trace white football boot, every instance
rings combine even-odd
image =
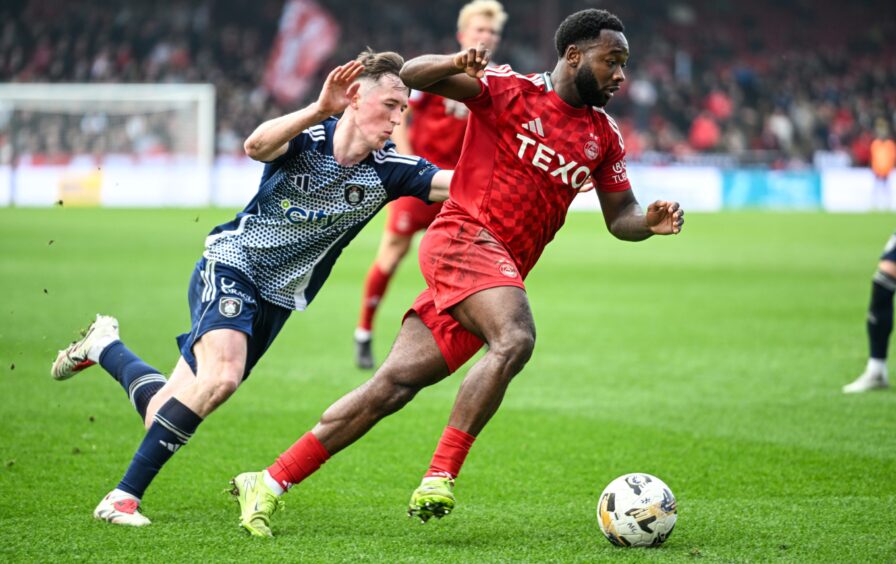
[[[88,357],[93,347],[104,347],[119,339],[118,321],[114,317],[97,314],[96,320],[83,332],[83,336],[65,349],[60,351],[51,369],[51,376],[57,380],[64,380],[70,378],[82,370],[94,365],[96,361]]]
[[[143,526],[150,525],[151,521],[146,517],[140,513],[140,501],[131,495],[116,489],[106,495],[96,508],[93,515],[96,519],[106,521],[113,524],[133,526]]]
[[[870,359],[864,372],[855,380],[842,388],[843,393],[859,393],[869,391],[889,388],[889,384],[887,372],[886,364],[881,361],[874,359]]]

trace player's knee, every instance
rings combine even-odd
[[[229,398],[235,392],[239,385],[238,383],[232,380],[226,379],[217,382],[212,395],[212,403],[217,406],[221,404]]]
[[[891,261],[886,259],[880,261],[878,265],[878,272],[883,274],[891,278],[896,278],[896,262]]]
[[[397,384],[392,387],[391,402],[392,406],[396,411],[411,401],[415,396],[419,390],[419,388],[409,386],[400,384]]]
[[[378,405],[383,415],[387,415],[396,412],[413,399],[419,390],[419,388],[398,382],[393,378],[387,376],[380,379],[380,389]]]
[[[409,250],[409,244],[403,244],[398,246],[395,250],[395,259],[396,265],[406,256]]]
[[[387,275],[391,276],[396,271],[402,256],[398,255],[390,255],[382,258],[378,261],[378,265],[381,271]]]
[[[535,333],[527,328],[518,327],[504,331],[499,338],[489,343],[489,352],[500,357],[508,367],[511,376],[522,370],[534,351],[535,341]]]
[[[233,371],[221,373],[203,379],[206,393],[210,403],[215,407],[221,404],[225,401],[236,391],[240,384],[241,379],[241,375],[239,376]]]
[[[390,275],[394,273],[401,261],[407,253],[409,246],[403,243],[390,243],[380,254],[377,261],[380,270]]]

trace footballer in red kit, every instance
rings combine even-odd
[[[305,478],[328,457],[356,441],[384,417],[402,408],[423,388],[440,381],[463,365],[485,343],[486,353],[467,371],[427,471],[409,500],[408,513],[424,522],[450,514],[455,508],[454,482],[477,436],[498,409],[510,382],[523,369],[535,347],[535,325],[523,281],[563,223],[573,198],[589,179],[594,183],[607,229],[619,240],[640,241],[655,235],[679,234],[685,218],[677,202],[655,201],[642,210],[627,180],[624,143],[616,125],[603,109],[624,80],[629,48],[621,20],[604,10],[588,9],[567,16],[555,33],[558,60],[552,72],[524,76],[507,67],[487,68],[490,53],[482,46],[448,55],[424,55],[406,62],[400,77],[410,87],[464,102],[471,114],[463,149],[452,180],[449,199],[421,242],[420,263],[427,287],[408,312],[389,355],[371,379],[330,406],[316,426],[259,475],[259,498],[273,497]],[[261,511],[248,517],[266,521],[272,511]]]
[[[480,94],[465,102],[472,110],[464,156],[455,170],[457,180],[452,183],[452,195],[421,244],[421,267],[439,311],[443,311],[484,287],[495,285],[523,285],[522,281],[535,264],[544,248],[563,224],[568,209],[579,190],[592,175],[600,193],[631,190],[625,172],[624,144],[615,122],[602,110],[590,107],[571,107],[554,92],[550,73],[524,76],[503,66],[486,69]],[[477,227],[485,229],[504,248],[503,262],[477,274],[478,283],[470,285],[467,265],[477,259],[476,247],[463,249],[450,245],[457,232],[475,232]],[[510,276],[505,264],[511,264],[519,270],[519,276]],[[486,260],[502,261],[489,251]]]
[[[372,344],[374,318],[391,279],[401,261],[410,248],[414,234],[427,228],[439,212],[441,204],[426,204],[415,198],[399,198],[389,204],[386,224],[377,255],[366,276],[358,322],[354,333],[355,349],[355,363],[359,368],[370,369],[374,367]],[[420,155],[442,169],[454,169],[461,152],[469,111],[465,103],[426,92],[417,90],[412,92],[403,122],[394,130],[392,138],[399,153]],[[460,10],[457,23],[457,40],[462,49],[474,48],[480,44],[494,53],[507,17],[501,4],[495,0],[473,0]]]

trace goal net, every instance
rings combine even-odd
[[[0,205],[40,206],[57,204],[79,206],[184,206],[208,204],[211,198],[211,172],[214,159],[214,86],[205,84],[0,84]]]

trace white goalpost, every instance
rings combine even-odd
[[[208,84],[0,84],[0,205],[41,206],[61,202],[68,205],[152,206],[207,205],[211,199],[211,182],[215,153],[215,88]]]

